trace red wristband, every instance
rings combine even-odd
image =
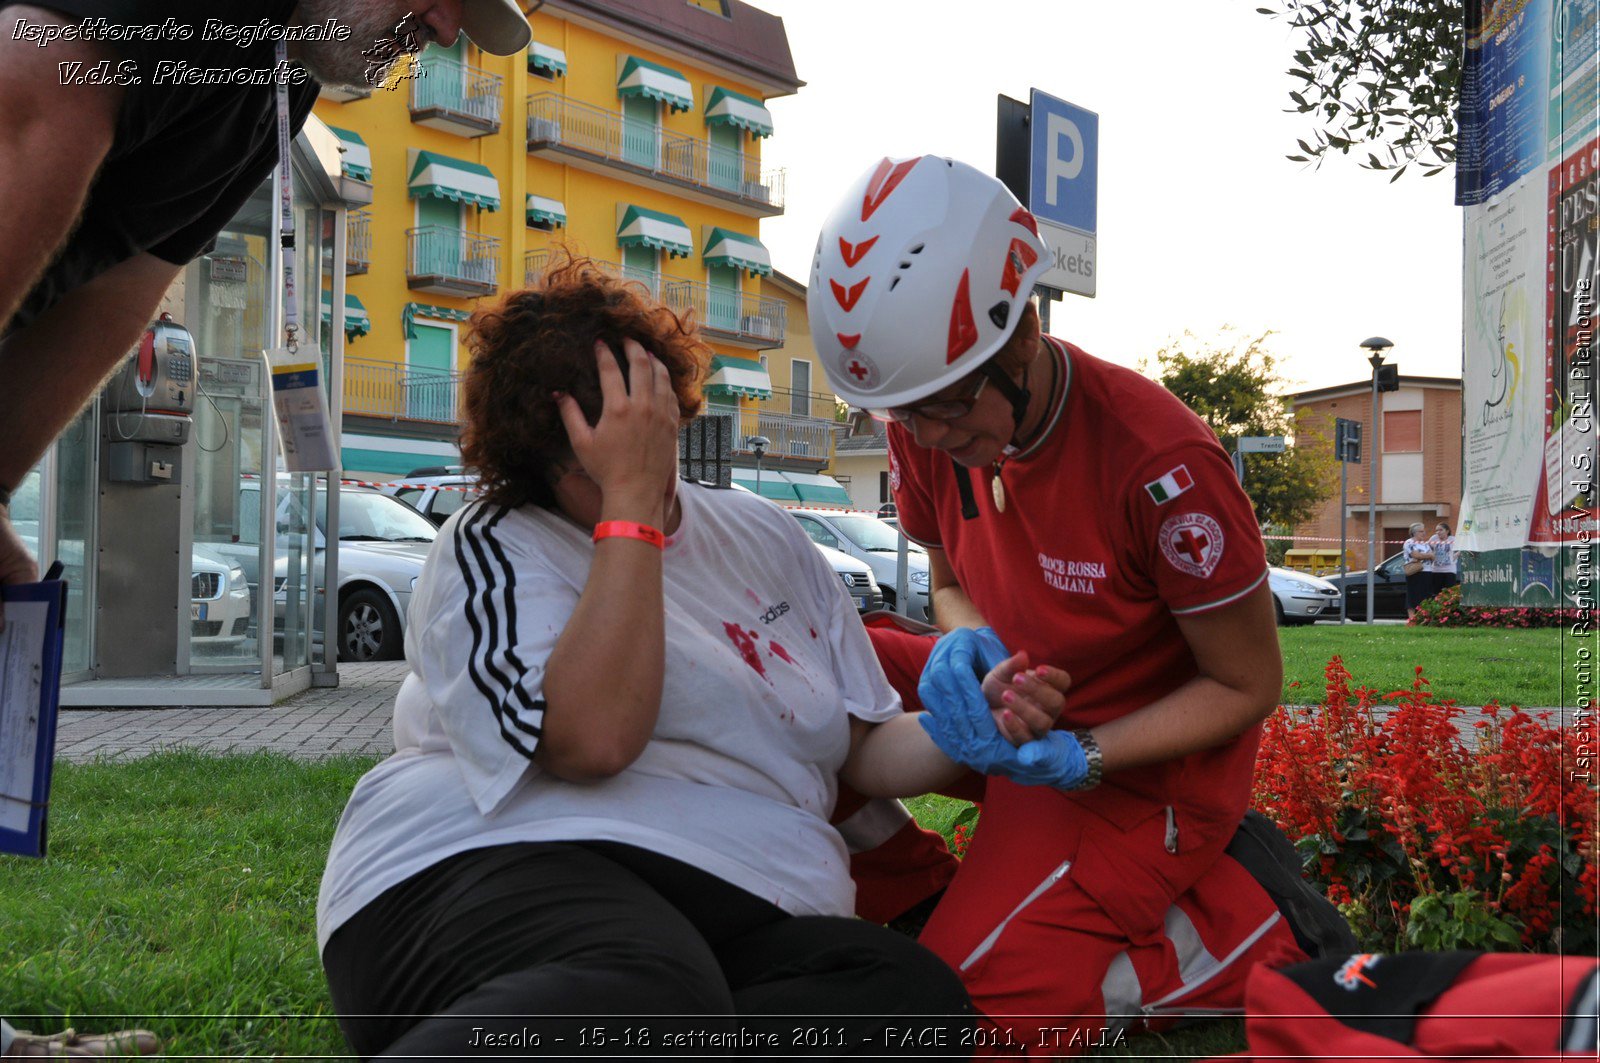
[[[617,537],[635,539],[648,543],[659,549],[665,548],[665,536],[660,530],[645,524],[628,521],[613,520],[600,522],[595,526],[592,538],[597,543],[604,538]]]

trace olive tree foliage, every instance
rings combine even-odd
[[[1289,160],[1319,164],[1331,153],[1366,152],[1362,168],[1393,172],[1391,182],[1415,165],[1428,176],[1436,175],[1454,161],[1457,135],[1456,112],[1460,86],[1465,13],[1463,0],[1277,0],[1276,7],[1258,7],[1257,12],[1289,22],[1299,40],[1288,74],[1298,82],[1289,93],[1292,111],[1307,115],[1311,128]]]
[[[1276,370],[1276,361],[1266,348],[1271,331],[1250,338],[1227,330],[1216,341],[1203,341],[1190,333],[1169,342],[1155,354],[1156,379],[1206,422],[1231,454],[1241,436],[1291,436],[1291,443],[1282,454],[1253,454],[1246,457],[1245,487],[1262,528],[1288,529],[1312,517],[1321,503],[1333,493],[1337,480],[1332,443],[1324,434],[1296,427],[1284,382]]]

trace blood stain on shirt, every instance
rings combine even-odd
[[[738,624],[724,622],[724,630],[746,663],[751,667],[766,681],[772,682],[766,673],[756,646],[757,634],[754,630],[747,632]]]
[[[758,606],[762,606],[762,599],[753,592],[753,590],[746,588],[745,593],[748,598],[755,604]]]
[[[773,654],[791,665],[797,666],[797,663],[781,645],[774,641],[769,641],[770,650]]]
[[[810,637],[814,639],[818,638],[818,634],[814,628],[809,628]]]

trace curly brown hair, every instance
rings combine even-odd
[[[530,503],[553,509],[555,498],[547,473],[572,453],[553,393],[560,390],[574,397],[591,425],[597,422],[603,405],[593,346],[602,339],[621,357],[623,339],[632,338],[666,364],[685,424],[697,416],[702,404],[701,387],[710,355],[690,314],[679,315],[654,300],[640,283],[625,281],[589,260],[564,254],[535,286],[509,294],[499,305],[474,313],[468,343],[473,358],[465,374],[460,447],[464,463],[478,473],[482,495],[492,503],[514,506]]]

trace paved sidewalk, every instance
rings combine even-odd
[[[388,755],[393,749],[391,722],[395,696],[407,670],[404,661],[340,665],[340,687],[310,689],[273,707],[101,709],[62,709],[56,739],[56,758],[67,761],[138,757],[161,750],[182,747],[218,753],[272,749],[301,760],[348,754]]]

